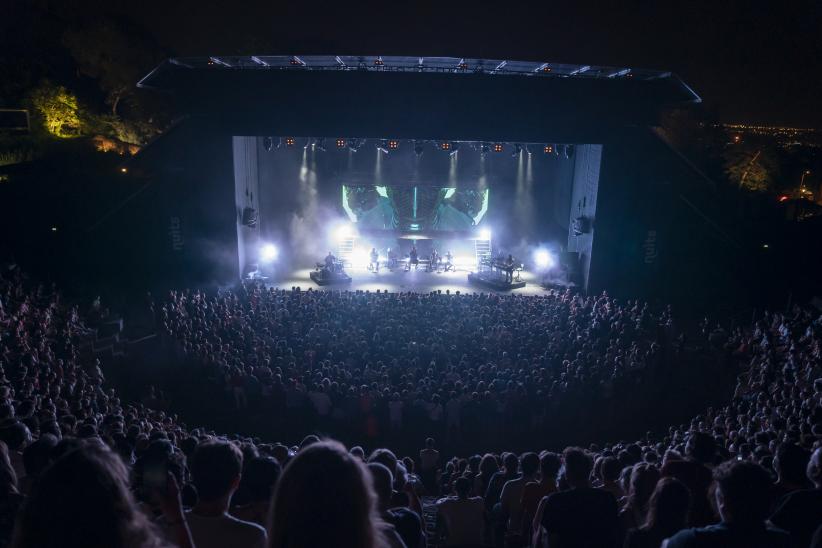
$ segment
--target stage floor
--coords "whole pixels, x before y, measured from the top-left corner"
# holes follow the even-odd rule
[[[345,271],[352,279],[351,283],[319,286],[310,279],[311,269],[303,269],[283,274],[268,281],[271,286],[282,288],[299,287],[304,290],[310,288],[325,290],[349,290],[402,292],[411,291],[421,293],[427,293],[433,291],[471,293],[488,293],[534,295],[546,293],[539,283],[539,279],[529,272],[521,272],[521,279],[526,282],[525,287],[506,291],[498,291],[468,283],[468,271],[459,270],[455,272],[426,272],[422,269],[406,272],[400,269],[394,271],[382,270],[378,273],[371,272],[365,269],[350,268]]]

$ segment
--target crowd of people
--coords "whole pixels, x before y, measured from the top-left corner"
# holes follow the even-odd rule
[[[604,432],[612,431],[636,405],[636,397],[626,401],[625,394],[659,390],[661,371],[676,348],[678,335],[668,308],[654,311],[646,304],[635,301],[619,302],[605,295],[583,298],[564,291],[533,297],[468,294],[358,292],[280,290],[253,284],[209,295],[200,291],[174,292],[157,306],[159,328],[175,339],[195,378],[213,378],[238,409],[263,410],[267,417],[277,417],[297,435],[306,430],[345,432],[350,440],[392,440],[391,433],[473,440],[481,448],[500,442],[524,447],[535,431],[567,439],[572,433],[561,430],[571,423],[595,423]]]
[[[348,445],[313,435],[269,440],[217,434],[208,428],[190,428],[173,413],[122,400],[107,380],[105,366],[83,349],[96,317],[67,302],[56,289],[28,281],[18,268],[3,268],[0,281],[0,546],[217,547],[362,548],[443,546],[740,547],[821,547],[822,533],[822,314],[797,307],[786,313],[766,314],[754,324],[723,331],[705,324],[704,339],[729,351],[736,388],[731,399],[665,431],[627,441],[605,434],[596,441],[555,451],[557,431],[544,426],[559,410],[595,405],[600,414],[622,392],[642,400],[645,388],[671,374],[667,365],[680,340],[669,309],[654,311],[642,303],[556,293],[541,297],[281,291],[254,285],[212,296],[194,290],[174,293],[154,306],[160,328],[175,340],[187,361],[216,379],[241,411],[259,404],[292,420],[308,408],[313,424],[331,432],[346,420],[355,424],[362,443]],[[439,446],[450,435],[466,436],[511,425],[522,428],[514,443],[528,445],[528,451],[454,454]],[[374,444],[376,430],[387,428],[407,436],[411,425],[435,433],[408,456]],[[573,425],[582,416],[569,413],[562,418]],[[484,402],[481,413],[466,412]]]

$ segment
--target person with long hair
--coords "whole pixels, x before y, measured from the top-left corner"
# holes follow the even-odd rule
[[[649,507],[649,502],[660,476],[659,472],[654,466],[644,463],[634,465],[630,478],[628,494],[625,498],[625,505],[619,516],[625,530],[636,528],[645,523]]]
[[[674,478],[663,478],[658,482],[650,499],[646,522],[639,528],[629,530],[625,540],[624,548],[659,548],[663,540],[672,536],[686,527],[691,495],[686,485]]]
[[[164,548],[169,545],[159,531],[140,510],[129,489],[128,472],[121,459],[101,443],[89,441],[66,453],[47,469],[35,486],[23,507],[15,530],[12,546],[18,548]],[[194,548],[186,523],[175,480],[169,475],[166,493],[162,494],[161,505],[168,524],[174,526],[175,539],[179,548]]]
[[[384,525],[379,517],[370,475],[362,462],[348,453],[342,445],[335,441],[328,440],[315,443],[300,451],[286,467],[275,490],[269,522],[269,548],[278,548],[386,548],[388,544],[382,531]]]

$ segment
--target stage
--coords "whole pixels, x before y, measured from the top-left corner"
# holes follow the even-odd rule
[[[470,284],[468,280],[468,271],[460,270],[453,272],[427,272],[422,269],[405,271],[401,268],[394,271],[382,270],[378,273],[371,272],[363,268],[346,269],[346,273],[352,278],[352,282],[319,286],[309,277],[313,269],[307,268],[271,276],[267,282],[271,286],[282,288],[289,288],[298,286],[302,289],[329,290],[376,291],[428,293],[432,291],[470,293],[486,293],[532,295],[548,293],[540,284],[540,279],[530,272],[522,272],[521,279],[526,283],[525,287],[501,291]]]

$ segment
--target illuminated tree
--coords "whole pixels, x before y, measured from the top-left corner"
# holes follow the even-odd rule
[[[66,138],[79,136],[82,132],[82,124],[77,97],[62,86],[57,86],[49,82],[44,82],[32,91],[30,98],[32,106],[41,119],[44,127],[48,133],[57,137]]]
[[[737,145],[731,145],[726,151],[724,157],[724,169],[729,181],[739,187],[750,191],[763,192],[772,190],[779,170],[778,161],[770,151],[763,147],[755,149],[748,148]]]

